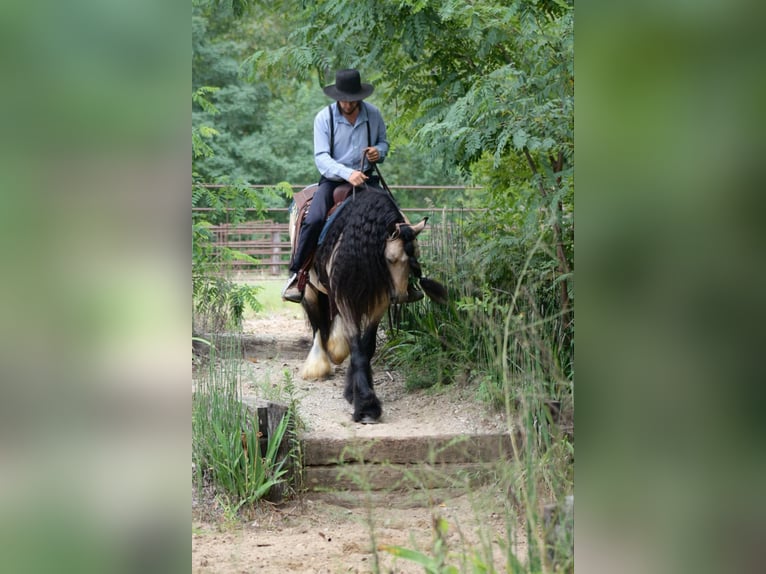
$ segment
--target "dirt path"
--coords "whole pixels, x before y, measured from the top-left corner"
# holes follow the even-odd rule
[[[245,524],[227,529],[214,524],[194,521],[192,538],[192,572],[242,573],[246,572],[281,573],[359,573],[374,572],[376,558],[381,572],[423,573],[423,568],[414,562],[398,559],[386,551],[372,551],[382,545],[401,546],[430,554],[433,543],[432,521],[435,516],[445,519],[449,525],[446,541],[449,549],[467,548],[484,556],[490,553],[495,564],[504,564],[501,545],[496,541],[503,538],[504,525],[500,513],[476,507],[468,494],[435,502],[433,510],[425,506],[409,507],[405,498],[390,494],[383,497],[374,497],[367,506],[348,508],[323,500],[320,495],[307,496],[302,505],[296,502],[280,508],[263,510]],[[462,560],[457,551],[447,562],[459,566]],[[479,531],[492,537],[482,543],[477,535]],[[524,541],[520,540],[517,549],[523,552]]]
[[[342,497],[312,492],[286,504],[259,508],[246,522],[228,523],[193,501],[192,572],[278,572],[316,573],[357,572],[423,572],[423,567],[374,549],[384,545],[399,545],[431,554],[434,535],[432,526],[435,516],[448,521],[447,546],[457,552],[448,562],[460,566],[460,548],[490,556],[498,564],[503,564],[501,542],[506,537],[502,506],[505,493],[494,492],[491,486],[471,490],[399,493],[395,492],[351,493]],[[401,437],[463,433],[479,434],[503,431],[504,420],[475,401],[473,389],[450,387],[437,391],[406,392],[403,377],[373,364],[376,391],[383,403],[384,414],[381,425],[359,425],[351,422],[351,408],[342,396],[346,365],[337,366],[334,378],[317,382],[305,381],[297,375],[309,348],[311,334],[299,307],[248,321],[244,327],[248,338],[244,387],[247,395],[273,399],[284,398],[285,371],[292,377],[299,415],[304,422],[306,436],[340,437]]]
[[[300,402],[299,412],[307,426],[307,433],[335,437],[416,436],[426,434],[484,433],[501,432],[504,428],[504,418],[499,414],[492,414],[475,400],[475,389],[454,386],[437,391],[429,390],[406,392],[404,379],[401,375],[373,364],[373,375],[376,392],[383,404],[384,413],[380,425],[362,425],[353,423],[351,419],[352,408],[342,396],[345,382],[346,363],[336,367],[335,377],[321,381],[304,381],[298,374],[311,345],[311,332],[300,312],[275,314],[246,322],[245,333],[251,336],[247,351],[247,378],[246,393],[263,396],[271,387],[275,394],[284,382],[284,372],[288,371],[293,378],[297,397]]]

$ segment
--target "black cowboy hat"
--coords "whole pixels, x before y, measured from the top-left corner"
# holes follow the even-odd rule
[[[373,93],[374,88],[371,84],[365,83],[361,83],[360,75],[357,69],[345,69],[336,71],[336,80],[334,85],[330,85],[323,88],[324,93],[328,96],[336,100],[351,101],[357,101],[362,100]]]

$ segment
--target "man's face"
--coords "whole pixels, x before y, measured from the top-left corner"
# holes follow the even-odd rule
[[[339,105],[342,112],[347,115],[353,114],[359,107],[359,101],[347,101],[339,100]]]

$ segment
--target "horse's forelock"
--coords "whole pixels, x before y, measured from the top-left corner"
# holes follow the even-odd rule
[[[417,257],[417,245],[416,241],[417,233],[411,225],[401,224],[399,227],[400,233],[400,237],[403,242],[403,248],[407,256],[411,258]]]
[[[396,225],[398,233],[397,232],[397,237],[401,238],[405,243],[411,242],[415,239],[416,235],[411,225],[403,222],[398,222]]]

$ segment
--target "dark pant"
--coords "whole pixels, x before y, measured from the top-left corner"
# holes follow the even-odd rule
[[[336,187],[345,182],[334,181],[321,177],[317,189],[314,194],[305,219],[302,224],[298,244],[289,269],[291,273],[297,273],[315,248],[328,212],[333,204],[333,193]]]

